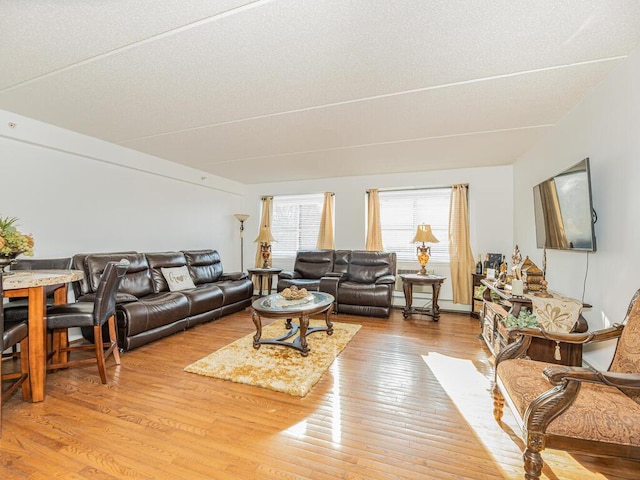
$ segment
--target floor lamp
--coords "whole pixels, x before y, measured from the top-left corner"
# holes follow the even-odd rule
[[[240,222],[240,231],[241,253],[241,271],[244,272],[243,257],[243,253],[244,249],[243,244],[243,240],[244,222],[248,219],[250,215],[246,214],[234,214],[235,218]]]

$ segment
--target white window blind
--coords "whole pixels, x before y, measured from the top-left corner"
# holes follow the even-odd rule
[[[405,261],[416,261],[416,245],[412,243],[418,224],[430,224],[434,235],[440,243],[429,244],[431,253],[430,261],[443,262],[449,262],[449,253],[448,230],[451,187],[435,188],[410,190],[380,191],[379,196],[381,225],[384,250],[396,252],[398,260]]]
[[[316,249],[324,197],[323,194],[306,194],[304,195],[286,195],[273,197],[273,214],[271,231],[276,242],[272,244],[272,256],[277,257],[295,257],[297,251],[304,249]]]

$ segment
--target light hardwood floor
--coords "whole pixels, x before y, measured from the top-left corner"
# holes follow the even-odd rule
[[[491,358],[479,338],[479,322],[465,314],[443,313],[438,324],[418,315],[404,321],[398,309],[387,319],[339,315],[334,320],[364,325],[311,392],[303,399],[262,389],[182,372],[186,365],[254,330],[248,312],[240,312],[123,354],[121,367],[109,365],[109,385],[101,386],[96,367],[79,367],[48,375],[46,401],[37,404],[25,403],[15,394],[3,406],[3,436],[0,442],[0,479],[314,479],[522,479],[521,443],[508,408],[503,429],[493,420],[490,390]],[[543,479],[640,479],[640,463],[581,456],[546,450]]]

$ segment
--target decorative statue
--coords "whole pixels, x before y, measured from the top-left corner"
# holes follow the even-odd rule
[[[512,255],[512,262],[513,266],[519,265],[522,261],[522,256],[519,250],[518,244],[517,246],[516,244]]]
[[[518,244],[517,246],[516,244],[512,256],[512,270],[514,277],[519,280],[522,274],[521,271],[522,256],[519,250]]]

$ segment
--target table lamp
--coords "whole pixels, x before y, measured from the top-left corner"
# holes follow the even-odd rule
[[[269,268],[269,260],[271,253],[271,243],[275,241],[268,227],[263,227],[260,231],[259,235],[254,241],[260,244],[261,251],[261,255],[263,259],[263,263],[262,268]]]
[[[430,225],[425,224],[421,225],[418,225],[416,233],[411,243],[421,243],[422,245],[417,245],[417,257],[421,267],[417,274],[421,275],[426,275],[426,264],[428,263],[430,256],[430,246],[425,246],[425,242],[434,243],[439,243],[439,241],[433,234]]]

